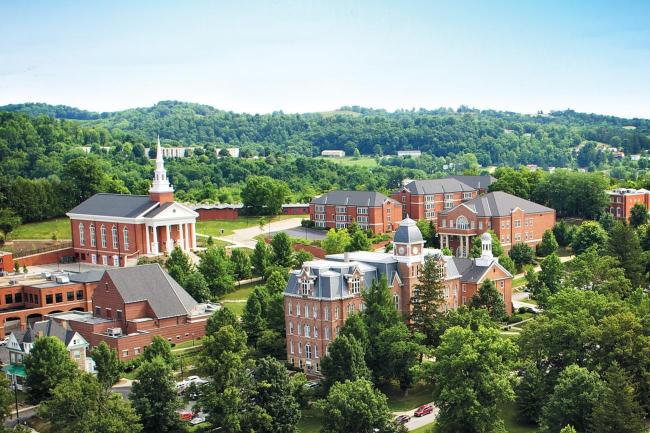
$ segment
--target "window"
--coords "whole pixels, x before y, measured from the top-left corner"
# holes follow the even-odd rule
[[[288,311],[289,313],[287,314],[292,315],[293,313],[293,306],[291,300],[288,304]]]
[[[81,300],[84,299],[84,294],[83,290],[77,290],[76,294],[76,298],[77,300]]]
[[[122,356],[124,357],[128,357],[129,353],[128,348],[127,350],[123,350],[122,352]]]
[[[426,195],[425,198],[425,202],[428,203],[433,203],[435,199],[435,196],[433,195]]]
[[[93,264],[97,264],[97,256],[96,254],[92,254],[91,257],[91,263]]]
[[[307,359],[311,359],[311,346],[308,342],[305,346],[305,350],[306,356]]]
[[[306,296],[310,295],[310,282],[308,279],[306,280],[301,281],[300,286],[300,294],[304,296]]]
[[[53,295],[51,294],[47,294],[46,297],[46,304],[52,304],[53,302]]]
[[[79,241],[81,246],[84,246],[85,244],[85,237],[84,224],[82,223],[80,223],[78,229],[79,227]]]
[[[311,330],[310,325],[306,324],[304,326],[304,335],[306,338],[310,338],[311,334]]]
[[[515,238],[514,236],[515,241],[520,241],[521,239],[521,233],[515,233]]]
[[[312,308],[313,316],[314,319],[317,319],[318,317],[318,308],[316,304],[314,304]]]
[[[366,216],[357,216],[356,221],[362,223],[367,223],[368,221],[368,217]]]
[[[354,312],[354,304],[348,304],[347,307],[347,317],[351,316]]]
[[[316,218],[314,219],[324,221],[325,219],[325,214],[316,214],[315,216]]]
[[[296,316],[301,316],[301,308],[299,302],[296,306]]]
[[[479,230],[482,230],[483,228],[483,222],[481,221],[479,221],[478,227],[479,225]]]
[[[106,314],[107,318],[112,318],[112,309],[110,308],[106,308]]]
[[[329,320],[330,312],[329,308],[324,306],[323,311],[324,320]]]
[[[118,247],[118,231],[116,226],[112,226],[111,236],[112,238],[112,245],[113,249],[117,249]]]
[[[462,292],[465,293],[466,291],[466,285],[464,282],[462,285]]]
[[[95,315],[97,316],[101,316],[101,308],[100,306],[96,306],[95,309]]]
[[[335,330],[335,337],[338,337],[340,332],[340,326],[337,326]]]
[[[318,336],[318,327],[315,326],[314,329],[314,338],[318,338],[319,334]]]
[[[428,210],[436,209],[435,208],[435,204],[433,203],[426,203],[425,205],[425,209]]]
[[[325,329],[325,338],[326,340],[330,340],[330,329],[331,328],[327,327]]]
[[[294,347],[293,340],[290,340],[290,353],[293,354],[294,354]]]
[[[335,309],[334,319],[337,320],[339,319],[340,314],[339,310],[339,306],[336,306]]]
[[[368,208],[366,207],[361,207],[357,208],[357,214],[360,215],[367,215],[368,213]]]
[[[326,226],[324,221],[316,221],[316,227],[321,228],[325,228],[325,226]]]
[[[108,256],[104,255],[102,255],[102,264],[105,266],[109,265],[108,264]]]
[[[303,343],[299,342],[298,347],[298,353],[301,354],[302,354],[302,344]]]
[[[470,192],[464,192],[463,195],[463,199],[466,200],[471,199],[472,197],[472,193]]]
[[[457,229],[468,229],[469,227],[469,223],[466,217],[464,216],[459,216],[456,222]]]
[[[293,322],[289,322],[289,335],[293,335],[294,331],[294,326]]]
[[[360,292],[360,280],[359,278],[355,278],[351,280],[350,289],[352,294],[359,294]]]
[[[318,358],[319,357],[318,354],[318,347],[315,343],[314,348],[314,358]]]
[[[135,347],[134,349],[134,353],[136,356],[140,354],[141,348],[139,347]]]
[[[123,232],[123,241],[124,249],[127,250],[129,249],[129,232],[127,227],[124,227]]]
[[[348,217],[347,215],[336,215],[336,221],[339,222],[343,222],[347,221]]]
[[[397,310],[399,310],[399,296],[398,294],[394,294],[393,296],[393,300],[394,308]]]
[[[445,295],[445,299],[449,299],[449,287],[445,286],[445,290],[444,291]]]
[[[505,281],[503,280],[502,279],[499,283],[500,288],[503,289],[505,286]]]
[[[520,228],[521,226],[521,220],[517,219],[518,220],[514,220],[514,227],[516,228]]]
[[[336,213],[341,213],[345,214],[346,212],[346,207],[344,206],[336,206]]]
[[[118,320],[122,320],[123,314],[122,310],[116,310],[116,319]]]
[[[101,240],[101,244],[102,248],[106,248],[107,244],[106,235],[106,229],[104,225],[101,225],[100,232]]]
[[[443,219],[442,222],[442,227],[445,228],[446,226],[446,220]]]
[[[120,263],[119,256],[115,255],[113,257],[113,266],[115,267],[119,267],[120,265]]]
[[[14,302],[19,303],[17,302],[22,302],[22,293],[16,293],[14,296]]]
[[[298,323],[297,328],[297,333],[299,336],[302,335],[302,328],[300,324],[301,323]]]
[[[74,292],[72,291],[70,291],[66,293],[66,297],[67,301],[74,301]]]
[[[315,211],[317,212],[321,212],[321,213],[325,211],[325,206],[323,205],[316,205],[315,207]]]
[[[5,302],[6,304],[10,304],[13,303],[13,295],[11,294],[6,294],[5,297]]]
[[[305,304],[304,309],[304,316],[307,320],[309,317],[309,304]]]

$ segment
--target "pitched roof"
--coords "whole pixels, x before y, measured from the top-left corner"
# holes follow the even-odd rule
[[[450,178],[444,178],[442,179],[414,180],[403,186],[412,194],[423,195],[434,194],[460,192],[470,192],[476,189],[459,180]]]
[[[175,202],[166,202],[152,210],[148,212],[145,216],[146,217],[151,218],[161,213],[165,210],[173,206]]]
[[[487,189],[487,187],[496,181],[496,178],[490,175],[473,176],[469,175],[454,175],[449,177],[458,180],[464,183],[477,190],[481,188]]]
[[[383,194],[372,191],[353,191],[335,190],[314,198],[311,203],[318,204],[343,205],[354,206],[369,206],[373,207],[382,206],[385,201],[389,200],[394,201]]]
[[[103,276],[105,271],[103,270],[91,270],[83,272],[77,273],[70,273],[69,278],[71,282],[83,283],[94,282],[100,281]]]
[[[70,214],[96,215],[101,216],[131,218],[135,218],[158,204],[152,201],[148,195],[108,194],[110,193],[97,193],[69,211]]]
[[[476,212],[479,217],[506,216],[510,215],[513,209],[518,208],[522,209],[525,213],[538,213],[555,212],[550,208],[519,197],[512,195],[502,191],[495,191],[468,201],[453,208],[440,213],[445,214],[450,212],[458,206],[466,206]]]
[[[32,343],[38,336],[59,338],[67,347],[76,333],[75,331],[65,328],[56,321],[50,319],[48,320],[40,321],[33,323],[32,328],[22,331],[17,331],[11,332],[20,346],[21,350],[25,350],[24,343]]]
[[[150,264],[124,268],[107,269],[106,273],[117,289],[125,303],[130,303],[144,301],[148,302],[156,317],[161,318],[188,315],[197,303],[184,289],[161,268],[159,264]]]

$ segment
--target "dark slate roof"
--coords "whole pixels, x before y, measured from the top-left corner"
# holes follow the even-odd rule
[[[487,189],[489,185],[490,185],[496,181],[496,178],[490,175],[475,176],[465,175],[455,175],[449,177],[464,183],[477,190],[481,188]]]
[[[71,282],[83,283],[94,282],[100,281],[103,276],[105,271],[103,270],[93,270],[77,273],[70,273],[69,278]]]
[[[554,210],[545,206],[533,202],[501,191],[495,191],[468,201],[458,206],[466,206],[475,211],[480,216],[490,217],[495,216],[508,216],[514,208],[519,208],[527,213],[539,213],[554,212]],[[440,213],[446,214],[452,211],[452,209]]]
[[[409,218],[405,218],[400,224],[398,228],[395,232],[394,238],[393,242],[398,243],[406,243],[423,242],[423,238],[421,232],[417,226],[415,221]]]
[[[112,194],[106,193],[99,193],[94,195],[72,209],[69,213],[76,214],[95,215],[113,217],[134,218],[140,215],[157,204],[157,203],[151,200],[149,196],[145,195]]]
[[[451,278],[456,277],[462,277],[469,270],[474,266],[474,260],[467,258],[463,258],[451,256],[445,258],[447,269],[446,275]]]
[[[357,206],[369,206],[371,207],[382,206],[385,201],[392,200],[383,194],[372,191],[352,191],[336,190],[322,195],[313,199],[312,203],[317,204],[321,204]]]
[[[35,322],[30,329],[22,331],[16,331],[12,332],[23,351],[25,350],[24,345],[26,343],[31,343],[40,335],[44,337],[55,337],[62,341],[66,346],[69,344],[76,332],[72,330],[66,329],[60,324],[51,319],[49,320]]]
[[[348,289],[347,278],[357,268],[364,279],[364,286],[369,287],[377,276],[377,268],[371,265],[361,262],[356,261],[352,262],[341,262],[325,260],[316,260],[303,263],[303,269],[309,268],[309,276],[314,282],[313,297],[329,299],[338,299],[347,297],[351,295]],[[299,278],[303,270],[292,271],[284,292],[288,294],[299,295]]]
[[[450,178],[444,178],[442,179],[414,180],[403,186],[412,194],[423,195],[460,192],[470,192],[476,189],[459,180]]]
[[[107,269],[106,273],[116,287],[125,303],[130,303],[142,301],[147,301],[157,318],[161,318],[187,315],[198,303],[173,279],[157,264],[150,264],[124,268]]]

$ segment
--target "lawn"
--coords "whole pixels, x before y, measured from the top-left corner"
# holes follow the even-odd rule
[[[299,433],[319,433],[321,426],[321,411],[314,408],[303,410],[301,418],[298,424],[297,429]]]
[[[223,305],[233,312],[237,317],[241,317],[243,313],[246,303],[245,301],[239,301],[235,302],[227,302],[223,303]]]
[[[430,432],[434,425],[433,421],[432,423],[426,425],[410,431],[412,433],[426,433]]]
[[[519,422],[516,418],[516,409],[514,403],[507,403],[501,410],[501,415],[504,419],[506,430],[510,433],[533,433],[537,432],[536,426],[527,424],[523,424]]]
[[[48,240],[52,239],[52,235],[56,234],[57,239],[71,239],[70,222],[68,218],[64,217],[54,219],[38,222],[24,224],[15,229],[10,235],[9,238],[14,240],[23,239],[29,239]]]
[[[241,217],[234,220],[219,220],[197,221],[196,226],[197,233],[215,237],[227,236],[232,234],[234,230],[250,227],[257,227],[261,217]],[[271,221],[277,221],[292,218],[300,218],[300,215],[278,215]],[[223,228],[223,234],[220,232]]]
[[[388,405],[392,412],[399,412],[414,409],[424,404],[430,403],[432,400],[432,386],[424,383],[419,383],[409,390],[408,395],[404,396],[402,392],[397,384],[391,384],[383,386],[379,389],[388,397]]]
[[[366,156],[362,156],[357,158],[353,157],[346,157],[341,158],[337,158],[321,157],[323,159],[345,166],[356,166],[366,168],[372,168],[377,167],[377,162],[374,157]]]
[[[241,301],[246,301],[254,289],[256,287],[260,285],[258,281],[257,283],[252,283],[243,285],[233,292],[227,294],[220,298],[220,300],[228,300],[232,301],[234,300]]]
[[[526,282],[526,280],[525,276],[521,276],[523,277],[518,277],[513,279],[512,286],[513,289],[525,286]]]

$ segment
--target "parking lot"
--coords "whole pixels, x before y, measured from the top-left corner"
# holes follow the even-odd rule
[[[283,232],[287,234],[288,236],[296,238],[310,240],[310,241],[317,240],[321,240],[325,238],[327,233],[326,231],[309,228],[298,227],[288,229],[274,232],[271,233],[271,235],[275,235],[276,233]]]

